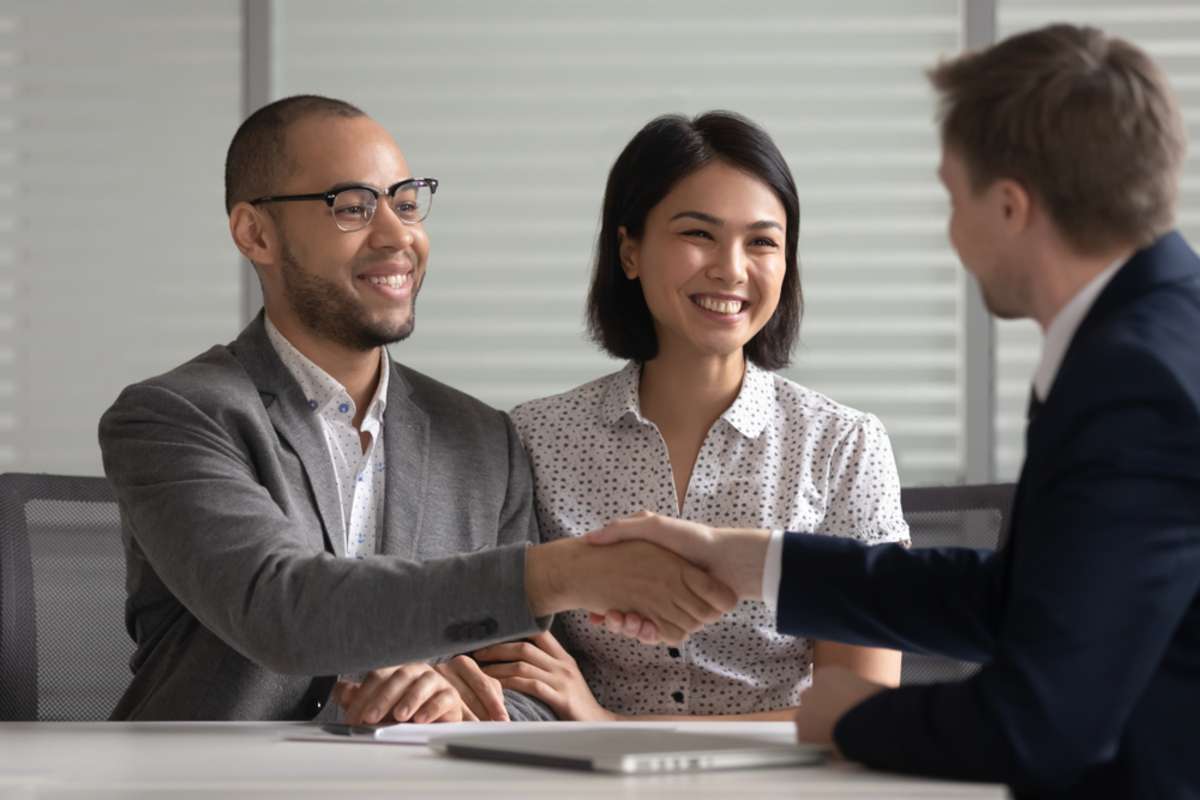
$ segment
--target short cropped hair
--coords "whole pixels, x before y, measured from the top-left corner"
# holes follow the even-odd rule
[[[746,358],[764,369],[777,369],[787,365],[798,336],[803,304],[797,257],[800,208],[796,187],[786,160],[766,132],[740,115],[725,111],[712,111],[691,119],[681,115],[663,115],[651,121],[634,136],[618,157],[608,176],[592,280],[587,302],[587,318],[590,335],[610,355],[645,363],[658,354],[658,340],[639,280],[630,280],[622,270],[618,232],[622,226],[634,240],[642,238],[648,213],[683,179],[711,162],[721,162],[748,173],[769,186],[786,211],[785,248],[785,271],[778,307],[766,325],[743,347]]]
[[[316,116],[335,116],[349,118],[367,116],[360,109],[345,101],[314,95],[297,95],[281,99],[260,108],[248,117],[238,128],[229,146],[225,164],[225,204],[227,215],[237,203],[278,192],[278,183],[297,168],[290,162],[286,147],[286,134],[290,127],[301,120]]]
[[[1162,72],[1140,48],[1093,28],[1058,24],[1015,35],[987,49],[955,58],[932,69],[928,77],[940,96],[939,114],[943,145],[963,158],[972,187],[977,193],[1000,177],[1016,180],[1040,200],[1063,237],[1082,254],[1097,253],[1116,245],[1145,246],[1173,227],[1180,174],[1186,150],[1186,134],[1179,108]]]

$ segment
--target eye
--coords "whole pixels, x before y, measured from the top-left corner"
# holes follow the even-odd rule
[[[770,237],[756,237],[750,241],[750,247],[777,249],[779,245],[776,240]]]
[[[689,229],[681,232],[683,236],[708,239],[713,239],[712,235],[707,231],[703,229]]]
[[[364,219],[368,218],[373,209],[365,205],[348,205],[335,208],[334,212],[337,217],[347,219]]]

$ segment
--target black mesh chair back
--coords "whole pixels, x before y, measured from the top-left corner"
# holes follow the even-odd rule
[[[902,505],[914,548],[935,547],[966,547],[980,549],[996,549],[1006,537],[1014,490],[1014,484],[983,484],[958,486],[907,488],[902,490]],[[962,680],[978,671],[980,665],[942,657],[905,653],[903,657],[901,684],[928,683]]]
[[[134,647],[123,624],[125,564],[117,504],[104,478],[11,473],[0,475],[0,720],[106,720],[130,680],[129,659]]]

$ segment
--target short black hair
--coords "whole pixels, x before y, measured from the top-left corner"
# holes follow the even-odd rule
[[[362,110],[345,101],[316,95],[295,95],[275,101],[258,109],[239,126],[228,148],[225,166],[225,207],[228,214],[236,204],[276,192],[278,181],[296,167],[287,161],[286,133],[292,125],[311,116],[328,115],[350,118],[366,116]]]
[[[639,280],[629,280],[622,269],[618,231],[623,226],[630,237],[640,240],[649,211],[681,180],[713,161],[723,162],[763,181],[775,194],[786,211],[785,271],[778,307],[768,323],[743,347],[746,358],[764,369],[778,369],[787,365],[798,336],[803,304],[797,256],[800,208],[797,190],[787,162],[768,134],[745,117],[729,111],[712,111],[691,119],[679,114],[659,116],[643,127],[625,147],[610,170],[606,188],[592,280],[587,302],[587,321],[590,335],[609,355],[644,362],[657,356],[658,344],[653,322]]]

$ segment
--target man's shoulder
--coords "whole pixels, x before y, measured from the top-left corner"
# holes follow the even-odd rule
[[[503,423],[504,416],[502,412],[482,400],[401,363],[392,360],[393,376],[399,376],[408,393],[409,399],[433,418],[450,418],[460,420],[470,418],[495,424]]]
[[[150,395],[167,395],[179,398],[199,408],[208,409],[217,407],[235,405],[244,399],[261,403],[257,387],[231,349],[225,345],[217,345],[166,372],[129,385],[121,394],[116,405],[134,398]]]

